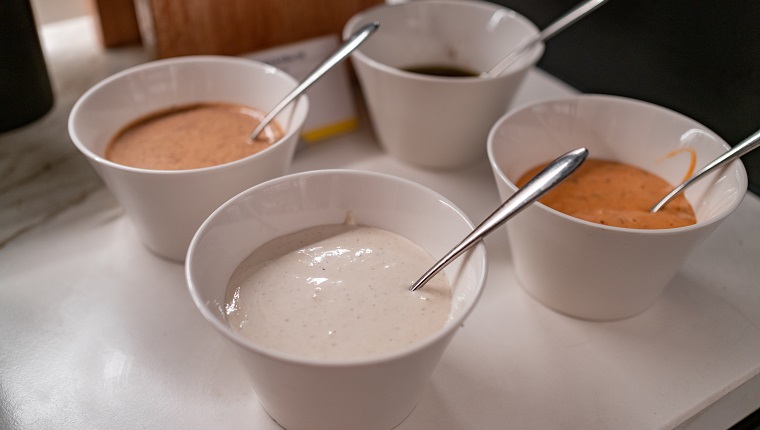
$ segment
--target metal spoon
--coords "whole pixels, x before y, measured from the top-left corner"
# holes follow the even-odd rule
[[[584,148],[579,148],[563,155],[553,161],[520,189],[498,208],[447,254],[436,263],[418,280],[410,287],[410,291],[415,291],[423,286],[446,266],[493,231],[564,180],[584,162],[588,154],[588,150]]]
[[[662,208],[687,187],[714,169],[748,153],[760,146],[760,130],[759,130],[740,143],[705,166],[686,180],[676,187],[661,200],[650,209],[651,213],[657,212]]]
[[[573,24],[606,2],[608,0],[589,0],[581,4],[554,22],[536,35],[526,40],[513,50],[489,71],[481,75],[485,77],[495,77],[499,75],[513,63],[522,55],[537,44],[547,40]]]
[[[251,143],[279,113],[284,108],[328,71],[344,59],[373,33],[379,28],[379,22],[373,22],[362,27],[358,30],[348,39],[344,43],[340,48],[319,66],[292,91],[277,105],[272,109],[251,133],[248,138]]]

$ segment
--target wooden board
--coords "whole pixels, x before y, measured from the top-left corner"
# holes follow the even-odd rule
[[[352,15],[375,4],[382,3],[381,0],[166,0],[134,0],[143,44],[159,58],[200,54],[237,55],[327,34],[341,34],[343,26]]]
[[[96,21],[102,45],[106,47],[114,47],[129,44],[140,43],[141,39],[135,12],[135,6],[133,0],[90,0],[90,6],[94,13],[92,14]]]

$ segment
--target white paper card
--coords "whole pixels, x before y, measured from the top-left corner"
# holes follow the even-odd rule
[[[309,113],[305,122],[302,138],[309,143],[351,130],[357,127],[358,123],[354,95],[350,82],[345,59],[306,90],[310,105]],[[338,49],[342,40],[336,35],[329,35],[242,55],[244,57],[260,61],[277,67],[292,75],[296,80],[301,81]]]

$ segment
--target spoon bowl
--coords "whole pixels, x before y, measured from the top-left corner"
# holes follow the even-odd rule
[[[416,291],[424,285],[452,261],[457,258],[485,237],[521,211],[528,205],[537,200],[564,180],[581,165],[588,155],[588,150],[584,148],[579,148],[563,155],[553,161],[506,201],[477,227],[463,240],[436,263],[418,280],[410,287],[410,291]]]

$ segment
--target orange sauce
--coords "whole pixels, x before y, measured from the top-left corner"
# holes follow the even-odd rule
[[[633,166],[621,163],[596,159],[587,159],[574,173],[542,198],[540,202],[558,211],[577,218],[600,224],[619,227],[641,229],[659,229],[680,227],[695,224],[696,216],[690,204],[682,194],[677,197],[657,213],[650,213],[649,209],[672,189],[672,185],[656,175]],[[546,165],[542,164],[533,168],[521,176],[516,185],[520,188]]]

